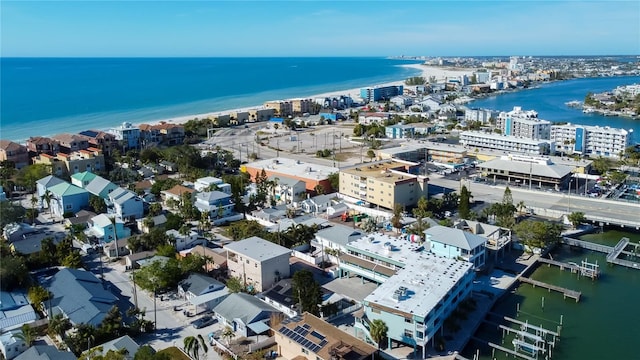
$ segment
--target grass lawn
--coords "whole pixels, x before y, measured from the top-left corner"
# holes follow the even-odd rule
[[[189,357],[184,354],[181,350],[176,347],[170,347],[157,352],[160,353],[168,354],[172,360],[191,360]]]

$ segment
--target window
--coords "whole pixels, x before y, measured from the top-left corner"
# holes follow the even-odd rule
[[[424,337],[424,333],[421,331],[417,331],[416,334],[416,338],[421,339],[425,338]]]
[[[413,334],[412,330],[405,329],[404,332],[404,337],[411,338],[413,338]]]
[[[308,356],[309,353],[307,349],[303,348],[301,348],[302,353],[307,354]]]
[[[404,319],[405,323],[409,323],[409,324],[413,323],[413,320],[408,318],[406,318]]]

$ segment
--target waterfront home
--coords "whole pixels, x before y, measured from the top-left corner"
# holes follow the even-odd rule
[[[123,122],[121,126],[108,130],[111,134],[115,135],[115,139],[119,141],[119,146],[123,153],[127,150],[131,149],[135,149],[139,147],[141,141],[140,136],[140,129],[134,126],[128,122]]]
[[[26,147],[17,143],[7,140],[0,140],[0,162],[9,161],[13,163],[16,169],[19,169],[29,164],[29,155],[28,151]]]
[[[372,346],[327,322],[305,311],[301,317],[290,320],[286,319],[277,325],[273,324],[274,339],[277,344],[277,351],[284,359],[320,359],[343,360],[359,360],[374,359],[377,352],[376,347]]]
[[[95,147],[101,150],[107,154],[111,154],[113,149],[117,148],[117,142],[114,135],[103,131],[97,130],[87,130],[79,132],[79,135],[87,140],[92,147]]]
[[[487,238],[456,228],[452,228],[438,225],[430,228],[424,231],[426,242],[431,252],[437,255],[452,259],[463,259],[473,264],[475,270],[480,270],[485,266],[486,257],[485,246],[487,242]]]
[[[242,337],[264,334],[270,329],[268,323],[272,315],[279,313],[275,308],[265,303],[256,297],[245,293],[232,293],[214,308],[215,315],[223,326],[228,326],[238,335]]]
[[[81,150],[85,150],[90,147],[88,140],[84,137],[76,134],[62,133],[64,134],[58,134],[53,136],[52,139],[59,143],[59,151],[68,154]]]
[[[58,153],[59,149],[59,144],[56,140],[46,137],[36,136],[34,137],[30,137],[26,142],[26,146],[28,151],[31,156],[42,154],[54,155]]]

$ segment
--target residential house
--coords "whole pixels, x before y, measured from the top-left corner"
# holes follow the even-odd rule
[[[419,105],[423,110],[424,111],[429,111],[429,110],[434,112],[439,110],[442,103],[441,101],[433,97],[428,96],[424,98],[416,104]]]
[[[26,147],[17,143],[7,140],[0,140],[0,162],[9,161],[13,163],[17,169],[19,169],[29,164],[29,155],[28,151]]]
[[[99,175],[97,175],[92,172],[88,171],[84,171],[84,172],[75,173],[70,176],[72,184],[82,188],[86,189],[87,185],[93,181]]]
[[[168,237],[175,239],[175,246],[177,251],[181,251],[188,248],[191,248],[196,245],[206,244],[206,239],[200,237],[198,233],[193,230],[189,230],[189,234],[181,234],[178,230],[170,229],[165,232]]]
[[[492,253],[495,260],[501,252],[503,256],[512,240],[512,233],[511,229],[489,224],[468,220],[461,220],[454,225],[455,228],[470,232],[481,237],[486,238],[485,246],[489,253]]]
[[[289,259],[291,254],[291,250],[258,237],[254,236],[243,240],[227,244],[223,247],[227,252],[227,264],[230,276],[240,278],[243,283],[251,287],[256,291],[261,292],[271,287],[273,284],[281,279],[290,277],[290,270]]]
[[[394,124],[396,125],[390,125],[385,127],[385,134],[387,138],[395,139],[412,138],[415,136],[415,127],[412,125]]]
[[[116,353],[124,351],[124,360],[133,360],[140,347],[129,335],[125,335],[97,346],[88,350],[84,352],[81,356],[85,356],[89,359],[95,358],[99,356],[105,356],[110,351]]]
[[[162,191],[161,195],[164,205],[168,206],[171,201],[174,201],[181,204],[183,195],[188,193],[193,198],[195,190],[182,185],[176,185],[170,189]]]
[[[275,183],[272,194],[275,198],[276,203],[292,204],[304,199],[306,196],[306,186],[305,182],[298,179],[281,176],[272,175],[267,179]]]
[[[89,206],[89,192],[79,187],[66,182],[63,182],[48,188],[48,189],[51,194],[50,210],[52,214],[62,217],[66,213],[75,213]]]
[[[118,239],[128,238],[132,233],[129,228],[125,227],[121,219],[116,218],[115,223],[115,233],[112,221],[113,216],[110,216],[106,214],[101,214],[92,218],[90,222],[92,226],[87,231],[87,235],[92,236],[98,239],[102,242],[107,243],[111,242],[117,236]]]
[[[332,226],[327,227],[316,232],[314,242],[318,244],[321,249],[325,252],[329,249],[336,251],[336,250],[340,253],[347,253],[346,245],[351,242],[365,236],[365,233],[356,228],[339,224],[332,224]]]
[[[209,217],[214,219],[226,217],[234,213],[234,205],[229,194],[219,191],[211,191],[209,192],[198,192],[195,197],[195,206],[200,212],[207,213]]]
[[[26,350],[21,354],[14,358],[16,360],[77,360],[76,356],[71,352],[58,349],[55,345],[34,345]]]
[[[63,153],[70,154],[70,153],[88,149],[90,146],[88,141],[85,137],[75,134],[64,133],[53,136],[52,139],[58,142],[59,146],[59,151]]]
[[[119,187],[109,193],[107,203],[108,207],[112,209],[116,216],[124,221],[131,221],[137,219],[142,218],[144,214],[144,207],[142,199],[133,192]]]
[[[194,186],[195,190],[201,192],[201,191],[214,190],[220,190],[216,187],[221,184],[225,184],[223,180],[219,178],[208,176],[196,179]],[[216,185],[214,189],[210,189],[212,185]]]
[[[224,284],[213,278],[199,273],[191,273],[188,277],[180,282],[178,286],[178,295],[189,302],[194,307],[194,311],[191,312],[197,314],[205,311],[212,310],[219,304],[229,295],[229,291]]]
[[[167,217],[163,214],[155,216],[149,216],[142,218],[136,219],[137,228],[143,233],[149,233],[152,228],[162,226],[167,222]]]
[[[87,130],[79,133],[79,135],[85,138],[89,143],[93,147],[100,149],[103,153],[110,154],[114,149],[118,148],[116,139],[114,135],[103,131],[97,130]]]
[[[361,113],[359,116],[359,123],[365,125],[370,125],[375,123],[378,124],[383,124],[390,118],[390,114],[388,113],[383,113],[369,112],[367,113]]]
[[[4,359],[10,360],[15,358],[27,350],[27,346],[24,340],[20,338],[22,331],[18,329],[17,330],[13,330],[0,334],[0,353]]]
[[[274,332],[274,339],[277,344],[277,351],[280,356],[287,359],[344,360],[363,360],[376,358],[377,348],[363,341],[309,313],[305,312],[300,318],[292,319],[287,319],[272,328]]]
[[[404,95],[393,96],[389,101],[390,103],[396,106],[396,108],[403,110],[412,105],[413,105],[413,97],[408,96]]]
[[[118,188],[118,186],[110,181],[99,176],[94,176],[96,177],[87,184],[83,187],[92,194],[97,196],[103,199],[108,199],[110,193],[114,190]]]
[[[115,139],[119,142],[119,146],[123,152],[130,149],[135,149],[139,147],[141,141],[140,130],[139,128],[134,126],[129,122],[125,122],[120,126],[109,130],[109,132],[115,135]]]
[[[81,150],[69,153],[64,153],[60,152],[55,155],[51,155],[43,153],[32,158],[34,164],[43,164],[51,167],[53,174],[60,176],[73,174],[85,171],[100,171],[105,169],[105,160],[101,150],[94,148],[89,148],[85,150]]]
[[[130,252],[128,245],[129,238],[118,238],[117,241],[112,241],[107,243],[103,245],[103,253],[109,258],[113,259],[128,255]],[[116,248],[117,245],[117,250]]]
[[[28,324],[36,321],[38,317],[34,309],[29,302],[26,293],[20,290],[10,291],[0,290],[0,333],[20,328],[24,324]]]
[[[50,155],[55,155],[59,150],[59,144],[57,141],[47,137],[35,136],[37,137],[31,137],[26,141],[26,145],[27,149],[31,156],[44,153]]]
[[[125,269],[127,270],[136,269],[140,267],[139,261],[149,259],[155,256],[156,252],[155,249],[151,251],[144,251],[126,255],[124,258],[125,260]]]
[[[317,215],[325,213],[328,208],[333,204],[333,199],[337,199],[337,194],[333,193],[334,194],[323,194],[308,198],[300,202],[300,207],[304,212]]]
[[[429,246],[431,252],[439,256],[455,259],[463,259],[473,264],[475,270],[480,270],[484,267],[486,259],[485,245],[487,241],[487,238],[459,229],[442,226],[439,225],[431,227],[425,231],[426,242]]]
[[[66,227],[79,226],[83,229],[86,229],[92,218],[96,216],[97,214],[91,211],[86,210],[82,210],[78,212],[72,217],[66,218],[64,221]]]
[[[42,199],[42,198],[48,190],[50,188],[54,186],[66,182],[58,177],[51,175],[49,175],[36,181],[36,186],[37,194],[38,198]],[[46,203],[43,205],[47,205]]]
[[[219,304],[214,309],[216,317],[222,324],[231,327],[236,334],[246,337],[265,333],[270,330],[268,323],[272,314],[279,313],[276,309],[253,296],[245,293],[232,293]]]
[[[222,250],[218,248],[214,249],[201,245],[196,245],[194,247],[180,251],[179,254],[180,257],[184,257],[188,256],[192,254],[198,254],[206,258],[208,260],[204,266],[205,272],[211,272],[215,270],[220,270],[226,273],[227,267],[227,252]]]
[[[42,249],[42,241],[48,238],[51,239],[54,245],[60,243],[63,238],[63,234],[59,234],[61,235],[48,233],[41,229],[30,228],[19,232],[21,236],[17,237],[13,233],[11,238],[16,240],[9,240],[10,242],[9,248],[14,254],[18,253],[24,255],[29,255],[39,253]]]
[[[50,317],[60,313],[65,317],[69,319],[72,325],[87,324],[98,327],[111,308],[117,304],[118,298],[103,286],[102,281],[91,272],[79,269],[63,268],[42,284],[40,284],[53,294],[50,303],[50,307],[46,309]]]

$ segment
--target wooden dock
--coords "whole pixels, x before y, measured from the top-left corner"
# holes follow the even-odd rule
[[[534,286],[545,288],[550,291],[554,291],[562,293],[565,299],[568,297],[574,299],[578,302],[581,296],[581,292],[542,282],[525,277],[520,276],[518,279],[522,282],[530,284]]]
[[[538,258],[537,261],[543,263],[550,265],[558,266],[562,270],[569,269],[573,273],[577,273],[583,276],[588,277],[592,279],[596,279],[600,276],[599,266],[595,263],[588,263],[585,259],[581,265],[572,262],[570,263],[566,263],[558,261],[552,259],[542,258]]]
[[[562,270],[568,269],[572,271],[572,272],[576,272],[580,271],[580,268],[577,264],[567,263],[562,262],[541,257],[536,260],[540,262],[541,263],[545,263],[545,264],[557,266]]]

